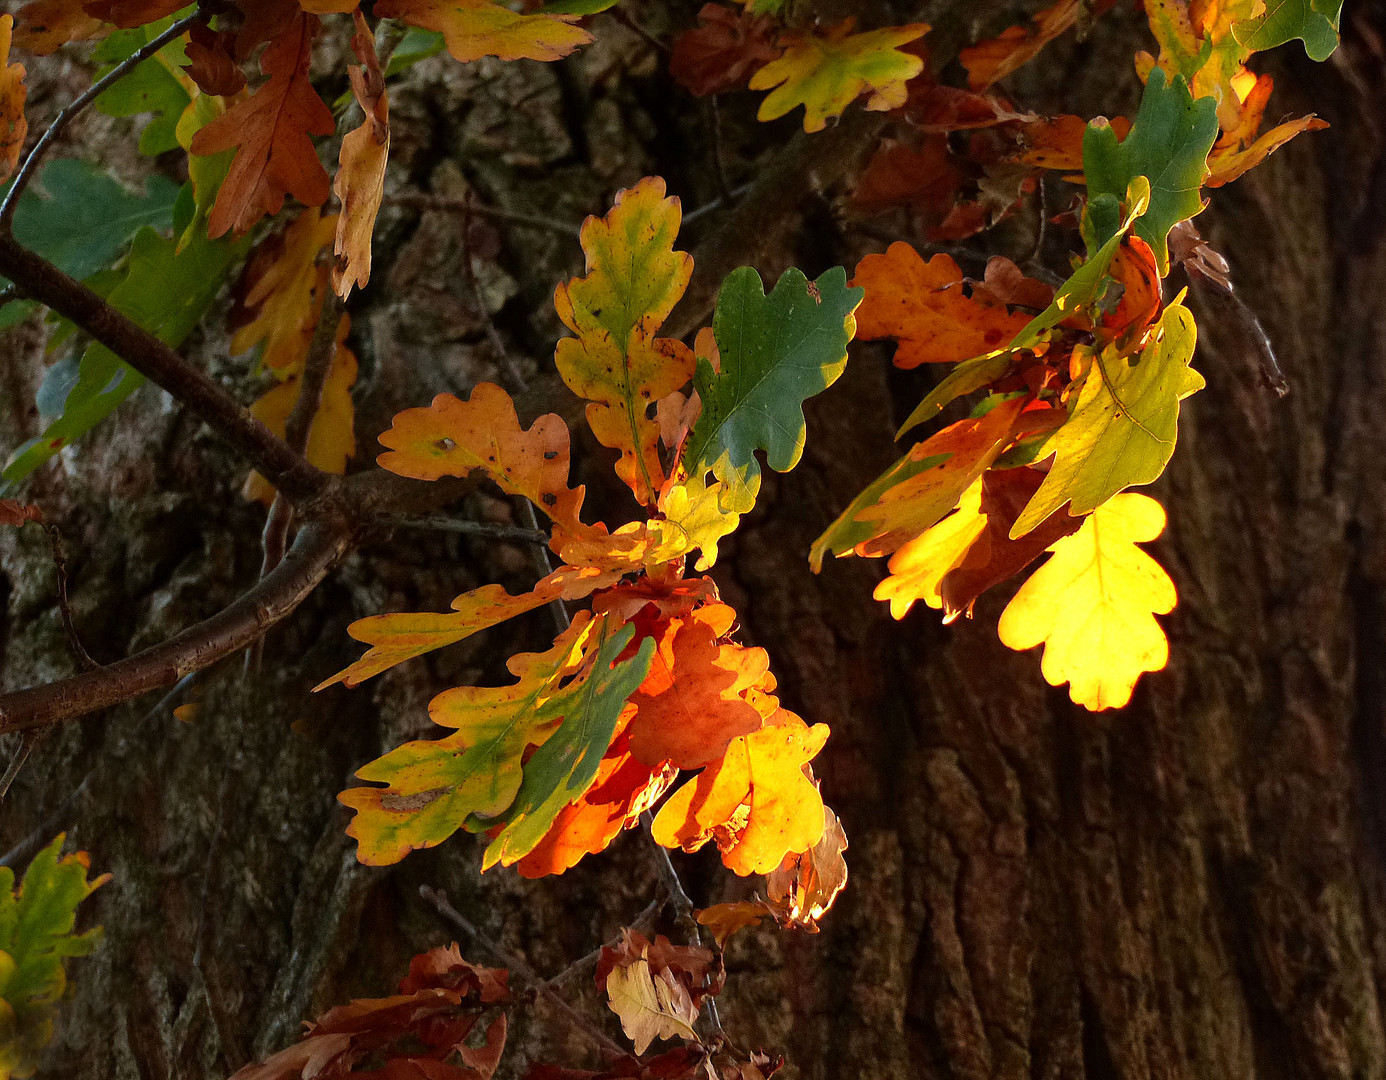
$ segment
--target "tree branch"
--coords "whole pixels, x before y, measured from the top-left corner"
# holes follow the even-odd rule
[[[321,494],[330,480],[272,433],[220,385],[180,356],[175,350],[110,306],[99,296],[8,235],[0,233],[0,275],[20,283],[25,295],[53,309],[103,344],[142,375],[174,397],[244,455],[279,490],[295,502]]]
[[[77,718],[175,683],[191,672],[202,670],[247,646],[293,611],[348,551],[354,530],[345,520],[321,521],[307,523],[281,565],[221,612],[185,630],[164,643],[103,668],[43,686],[0,695],[0,734],[25,730],[55,722]]]

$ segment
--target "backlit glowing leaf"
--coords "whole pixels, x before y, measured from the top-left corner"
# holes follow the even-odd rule
[[[658,644],[648,675],[631,701],[637,710],[627,729],[632,755],[652,767],[668,760],[681,769],[696,769],[723,756],[732,738],[753,732],[763,724],[761,714],[745,699],[745,691],[759,684],[769,669],[766,650],[720,641],[730,631],[736,613],[725,604],[708,604],[681,618],[671,619]]]
[[[715,839],[725,864],[740,876],[768,872],[778,867],[788,853],[807,851],[821,840],[825,824],[823,804],[816,785],[804,768],[819,753],[829,733],[826,725],[808,726],[797,716],[783,709],[773,716],[774,724],[732,741],[722,760],[709,766],[671,795],[655,817],[653,834],[658,844],[692,851]]]
[[[846,367],[846,347],[855,332],[853,312],[861,302],[864,290],[846,287],[846,272],[839,266],[826,271],[811,285],[798,269],[787,270],[767,297],[757,271],[742,266],[723,281],[714,316],[714,330],[720,357],[720,372],[705,357],[698,360],[695,387],[702,401],[702,411],[685,445],[681,463],[689,475],[704,475],[709,468],[724,486],[720,496],[722,508],[744,514],[752,508],[762,479],[755,451],[765,449],[769,466],[779,472],[789,472],[799,461],[807,435],[802,402],[830,386]]]
[[[287,195],[292,195],[307,206],[320,206],[329,197],[329,181],[309,136],[331,134],[335,129],[334,117],[308,81],[312,42],[317,34],[318,18],[301,13],[266,47],[260,62],[261,72],[270,78],[248,98],[202,128],[192,140],[191,153],[210,156],[234,147],[238,149],[209,218],[209,235],[215,238],[233,229],[238,235],[250,229],[262,216],[278,214]]]
[[[663,538],[657,550],[662,558],[671,559],[696,549],[702,551],[695,569],[701,573],[715,564],[718,553],[718,542],[737,528],[742,514],[725,508],[722,504],[722,482],[713,480],[709,485],[706,472],[666,484],[660,498],[659,509],[664,516],[658,525]]]
[[[373,7],[376,16],[398,19],[414,27],[443,33],[449,53],[458,61],[467,62],[490,56],[511,60],[524,58],[542,61],[558,60],[593,39],[588,32],[575,25],[577,16],[547,13],[520,14],[490,0],[382,0]]]
[[[475,815],[484,822],[508,813],[508,822],[497,843],[513,863],[537,843],[561,807],[581,796],[591,786],[629,694],[644,676],[654,642],[648,641],[632,659],[612,664],[634,634],[631,626],[609,633],[604,619],[580,615],[546,653],[513,656],[507,666],[519,681],[500,688],[459,687],[438,695],[429,706],[431,719],[457,732],[440,740],[408,742],[357,771],[359,779],[386,783],[387,788],[359,787],[342,792],[338,800],[357,811],[347,833],[359,841],[358,858],[371,866],[397,862],[410,851],[438,845]],[[530,828],[551,799],[555,805],[526,847]],[[540,747],[525,763],[524,752],[531,745]]]
[[[1327,122],[1311,115],[1280,124],[1261,135],[1250,146],[1238,151],[1222,152],[1216,149],[1209,157],[1210,174],[1206,182],[1207,187],[1219,187],[1231,182],[1260,163],[1273,152],[1300,133],[1324,129],[1329,126]]]
[[[767,901],[781,921],[817,933],[819,922],[831,907],[847,883],[848,871],[843,853],[849,845],[840,822],[831,809],[824,806],[825,824],[823,836],[815,846],[802,853],[789,853],[781,865],[766,877]]]
[[[656,337],[659,328],[683,293],[693,269],[690,255],[672,249],[682,216],[677,198],[665,198],[665,184],[661,178],[647,178],[617,195],[614,208],[603,218],[588,217],[581,230],[588,274],[558,286],[554,302],[561,320],[577,336],[559,341],[555,359],[560,374],[572,391],[592,402],[587,409],[587,420],[599,443],[620,451],[616,472],[643,504],[653,505],[664,478],[658,451],[659,427],[651,413],[657,401],[683,386],[694,373],[693,353],[682,342]]]
[[[339,168],[333,188],[342,205],[334,246],[338,261],[333,270],[334,286],[341,297],[346,298],[353,287],[364,287],[370,276],[372,234],[384,191],[384,177],[390,142],[388,98],[370,30],[360,12],[355,11],[356,31],[352,38],[352,46],[362,66],[348,68],[354,95],[364,114],[363,124],[344,135],[339,157]]]
[[[925,262],[910,244],[896,242],[883,254],[867,255],[858,265],[852,284],[865,288],[865,298],[856,313],[858,337],[865,339],[893,338],[900,342],[893,361],[897,367],[908,369],[925,362],[956,363],[1006,346],[1031,319],[1026,313],[1012,313],[984,295],[965,295],[963,273],[951,257],[940,253]]]
[[[1179,303],[1169,306],[1145,350],[1124,359],[1108,348],[1096,357],[1072,405],[1070,418],[1053,436],[1048,446],[1055,450],[1054,462],[1044,481],[1011,530],[1012,538],[1022,536],[1071,499],[1070,515],[1084,516],[1126,487],[1151,483],[1162,473],[1175,447],[1180,401],[1204,386],[1204,379],[1189,366],[1197,338],[1193,315]]]
[[[539,417],[527,431],[521,427],[511,397],[493,383],[480,383],[465,402],[450,394],[437,395],[430,406],[406,410],[395,415],[391,428],[380,436],[380,443],[389,449],[377,459],[381,467],[397,474],[430,481],[446,476],[465,477],[478,468],[508,493],[525,497],[556,521],[577,529],[584,488],[569,489],[570,444],[567,424],[554,413]]]
[[[1219,131],[1215,101],[1211,98],[1194,99],[1182,75],[1169,82],[1159,68],[1151,71],[1139,112],[1129,134],[1120,143],[1111,125],[1096,121],[1090,124],[1083,144],[1084,172],[1090,199],[1106,194],[1122,200],[1135,177],[1145,176],[1150,182],[1150,201],[1147,210],[1136,219],[1134,228],[1155,253],[1161,274],[1168,273],[1167,237],[1172,226],[1199,213],[1205,205],[1199,190],[1208,177],[1207,158]]]
[[[906,82],[923,71],[923,59],[899,49],[929,32],[926,24],[916,23],[852,34],[853,21],[848,19],[822,36],[811,34],[786,34],[781,40],[785,54],[756,71],[749,84],[754,91],[774,88],[761,104],[757,118],[765,122],[783,116],[799,105],[805,106],[804,129],[807,133],[822,130],[828,120],[841,114],[861,93],[871,93],[866,109],[883,112],[906,104]]]
[[[892,618],[903,619],[915,602],[921,600],[931,608],[942,609],[943,602],[939,587],[943,577],[965,557],[969,549],[986,528],[987,521],[980,511],[982,484],[980,478],[966,490],[954,511],[918,536],[902,545],[891,557],[888,565],[890,574],[877,585],[873,594],[875,599],[889,602]]]
[[[1177,602],[1175,587],[1165,571],[1135,544],[1157,538],[1165,526],[1165,513],[1156,501],[1138,493],[1122,493],[1089,514],[1080,531],[1053,544],[1051,558],[1030,577],[1003,612],[998,629],[1003,644],[1020,651],[1044,644],[1042,672],[1052,686],[1069,682],[1072,699],[1092,711],[1125,706],[1142,672],[1162,670],[1168,659],[1168,642],[1153,615],[1171,612]]]
[[[27,95],[24,66],[18,63],[9,63],[9,56],[14,20],[12,15],[0,16],[0,181],[6,180],[16,167],[28,130],[24,109]]]

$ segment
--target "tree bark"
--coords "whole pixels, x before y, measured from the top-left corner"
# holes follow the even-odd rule
[[[1198,225],[1232,263],[1238,294],[1263,321],[1292,389],[1282,401],[1260,385],[1259,352],[1244,320],[1195,294],[1205,390],[1186,402],[1174,463],[1153,491],[1169,511],[1168,533],[1151,548],[1179,585],[1168,669],[1143,680],[1129,709],[1090,715],[1041,680],[1038,657],[1002,648],[994,628],[1009,589],[979,601],[976,618],[944,629],[927,609],[895,624],[871,595],[881,564],[844,559],[811,576],[808,544],[896,453],[890,438],[924,383],[889,368],[879,347],[855,346],[845,377],[809,409],[809,446],[796,472],[768,476],[760,506],[723,550],[715,574],[749,641],[768,648],[787,706],[833,729],[817,773],[850,838],[851,882],[818,936],[762,929],[733,938],[721,1016],[735,1042],[787,1054],[789,1077],[1087,1080],[1340,1080],[1386,1077],[1386,665],[1386,407],[1386,244],[1382,244],[1386,83],[1365,34],[1386,24],[1349,2],[1342,50],[1330,65],[1309,65],[1293,45],[1271,59],[1282,113],[1319,112],[1333,128],[1298,139],[1240,182],[1216,192]],[[113,876],[82,917],[106,927],[101,949],[75,963],[45,1076],[217,1078],[296,1039],[300,1021],[351,997],[389,994],[411,955],[455,936],[416,892],[429,883],[503,946],[550,975],[612,936],[655,896],[658,872],[638,831],[564,876],[530,882],[502,869],[480,876],[477,840],[461,836],[385,870],[359,866],[335,795],[363,762],[428,729],[426,701],[449,684],[503,679],[503,658],[552,638],[546,612],[389,672],[357,689],[307,690],[358,655],[345,624],[378,610],[443,609],[456,593],[489,581],[529,587],[530,553],[516,545],[403,529],[366,543],[268,640],[258,673],[235,660],[163,700],[156,694],[43,734],[2,806],[0,842],[18,866],[60,829]],[[392,94],[392,191],[476,196],[486,204],[574,223],[642,174],[664,174],[688,210],[715,198],[705,116],[665,84],[661,60],[635,35],[604,21],[595,46],[559,65],[424,62]],[[144,388],[106,425],[36,478],[27,492],[64,531],[76,623],[89,652],[108,664],[218,611],[255,579],[263,510],[236,497],[243,471],[233,454],[159,391]],[[383,215],[377,278],[353,308],[361,468],[393,411],[506,374],[486,335],[493,318],[515,363],[541,381],[559,328],[549,302],[554,282],[580,269],[580,251],[560,232],[473,220],[482,311],[465,281],[459,216],[398,206]],[[1118,9],[1082,43],[1059,41],[1014,82],[1015,97],[1034,109],[1113,115],[1134,105],[1131,53],[1150,46],[1139,14]],[[4,689],[37,685],[76,672],[56,611],[47,541],[37,529],[0,530]],[[879,248],[808,183],[791,223],[740,254],[769,277],[794,262],[812,274]],[[33,434],[43,335],[33,323],[7,336],[0,441],[11,446]],[[536,1060],[591,1064],[591,1048],[540,1003],[514,1034],[505,1076]],[[756,127],[748,94],[723,102],[728,154],[752,163],[793,126]],[[634,510],[610,484],[606,452],[574,430],[592,512],[615,525]],[[753,889],[707,853],[675,857],[698,904],[743,897]],[[227,360],[223,330],[209,325],[192,354],[247,401],[254,391],[245,358]],[[90,115],[76,126],[66,152],[128,142],[128,124]],[[687,18],[694,5],[642,5],[631,14],[657,34]],[[972,3],[939,0],[926,14],[950,33],[976,13]],[[474,492],[467,513],[507,521],[501,498]],[[589,987],[572,1000],[618,1035]],[[196,699],[201,711],[180,723],[170,706]],[[716,226],[711,213],[689,228],[690,245]],[[30,75],[48,87],[62,80],[36,63]]]

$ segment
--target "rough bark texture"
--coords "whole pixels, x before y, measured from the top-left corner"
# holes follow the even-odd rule
[[[1004,650],[993,629],[1004,596],[984,599],[973,622],[942,629],[928,610],[895,625],[869,594],[883,567],[850,559],[808,575],[808,543],[893,455],[890,433],[921,387],[862,347],[841,382],[811,409],[809,450],[796,473],[770,479],[761,506],[721,557],[717,576],[751,640],[769,649],[789,706],[834,729],[819,775],[851,838],[849,889],[817,938],[759,931],[735,939],[722,1017],[736,1041],[786,1052],[791,1076],[1069,1080],[1342,1080],[1386,1077],[1386,667],[1386,485],[1382,481],[1386,311],[1380,63],[1354,27],[1332,65],[1276,57],[1279,110],[1324,114],[1334,128],[1302,139],[1214,200],[1201,223],[1270,333],[1293,390],[1282,402],[1259,387],[1255,344],[1227,309],[1201,306],[1198,363],[1210,386],[1188,404],[1173,467],[1157,488],[1172,525],[1155,550],[1180,586],[1169,670],[1144,680],[1128,710],[1092,716],[1041,681],[1037,655]],[[412,953],[454,936],[416,896],[420,883],[439,887],[492,937],[550,974],[607,939],[654,895],[655,865],[638,833],[562,877],[533,883],[501,870],[478,876],[478,844],[461,838],[385,871],[358,866],[334,796],[359,764],[427,728],[425,702],[445,684],[496,677],[508,652],[545,642],[545,615],[388,673],[363,688],[309,696],[307,688],[357,654],[344,625],[369,611],[443,607],[456,592],[492,580],[523,588],[533,572],[526,550],[403,529],[366,546],[269,640],[258,675],[231,662],[198,683],[203,708],[190,724],[151,698],[45,734],[3,805],[0,847],[45,840],[62,828],[113,878],[85,916],[106,926],[104,947],[75,966],[47,1076],[216,1078],[294,1039],[300,1020],[351,996],[388,993]],[[560,65],[425,62],[393,94],[392,191],[459,195],[470,185],[485,203],[574,222],[642,174],[660,172],[690,208],[714,198],[704,116],[662,82],[662,58],[608,19],[594,47]],[[29,487],[68,539],[77,626],[99,662],[125,655],[219,609],[255,576],[262,509],[238,501],[239,463],[160,392],[148,389]],[[353,313],[363,370],[357,430],[364,455],[395,410],[503,373],[462,272],[459,218],[396,208],[385,214],[377,276]],[[475,222],[481,297],[524,371],[550,370],[553,283],[579,265],[576,245],[558,233]],[[56,613],[46,540],[30,528],[0,533],[4,687],[30,685],[75,671]],[[1129,109],[1141,17],[1120,8],[1083,44],[1059,42],[1014,87],[1029,105],[1092,115]],[[791,220],[738,253],[767,273],[850,262],[881,241],[844,229],[828,201],[811,194]],[[31,324],[3,339],[0,444],[31,435],[42,333]],[[530,1060],[591,1061],[586,1043],[540,1007],[514,1040],[507,1076]],[[756,129],[745,94],[723,106],[728,157],[762,168],[790,125]],[[123,176],[138,174],[127,124],[88,116],[67,152],[96,145]],[[679,860],[697,902],[737,897],[749,890],[709,856]],[[37,127],[81,79],[56,58],[33,65]],[[221,328],[209,326],[193,355],[249,398],[247,361],[226,358]],[[623,515],[600,449],[578,435],[596,512]],[[1003,6],[939,1],[925,15],[958,39]],[[687,20],[695,4],[634,4],[632,14],[658,35]],[[505,501],[473,494],[466,512],[505,519]]]

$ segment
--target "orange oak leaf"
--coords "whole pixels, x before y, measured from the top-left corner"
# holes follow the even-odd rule
[[[848,870],[843,854],[849,844],[839,820],[830,808],[824,806],[825,825],[822,837],[813,847],[801,853],[789,853],[782,864],[768,875],[766,885],[769,906],[774,910],[781,921],[816,933],[820,922],[847,884]]]
[[[1058,0],[1058,2],[1036,14],[1028,26],[1011,26],[997,37],[962,50],[958,56],[968,72],[968,85],[975,90],[986,89],[1017,70],[1035,56],[1049,43],[1071,28],[1082,17],[1094,19],[1116,4],[1114,0]]]
[[[0,499],[0,525],[20,526],[28,522],[35,522],[40,523],[44,520],[41,509],[35,504],[25,504],[13,499]]]
[[[236,35],[229,31],[214,31],[200,23],[189,28],[185,54],[187,61],[186,74],[204,94],[227,97],[237,95],[245,86],[247,81],[244,73],[232,54]]]
[[[926,263],[910,244],[895,241],[884,254],[867,255],[858,265],[852,285],[864,287],[867,295],[856,313],[858,338],[866,339],[893,338],[900,342],[893,361],[897,367],[908,369],[925,362],[956,363],[1006,346],[1032,318],[1023,312],[1012,313],[985,294],[966,295],[962,273],[953,258],[940,252]]]
[[[679,199],[666,196],[665,180],[649,176],[616,196],[614,208],[603,218],[587,217],[580,234],[589,274],[558,285],[554,301],[560,319],[576,336],[558,341],[554,360],[564,381],[576,394],[589,400],[586,419],[600,444],[621,451],[615,471],[644,505],[654,505],[664,478],[658,450],[659,425],[649,413],[657,401],[691,380],[696,366],[692,351],[680,341],[656,337],[659,328],[683,294],[692,272],[692,256],[673,249],[681,218]]]
[[[670,619],[656,649],[648,676],[630,701],[637,709],[628,729],[633,756],[652,766],[668,761],[683,769],[699,768],[723,756],[731,740],[761,728],[762,715],[745,699],[745,691],[759,685],[769,668],[766,650],[719,641],[730,632],[736,613],[726,604],[714,603],[699,608],[686,617]]]
[[[724,948],[728,939],[741,929],[756,927],[767,918],[774,918],[774,912],[764,901],[736,901],[714,905],[697,913],[697,922],[710,930],[719,948]]]
[[[370,276],[372,234],[384,191],[384,177],[390,143],[387,94],[372,35],[363,15],[357,10],[354,14],[356,29],[350,43],[362,66],[348,68],[353,91],[365,117],[363,123],[343,137],[334,191],[342,205],[334,247],[338,261],[332,270],[334,287],[344,300],[353,287],[364,287]]]
[[[917,146],[886,140],[873,155],[851,196],[851,204],[855,209],[871,213],[899,206],[908,206],[923,216],[925,227],[936,226],[947,218],[957,200],[959,190],[969,179],[950,150],[945,134],[936,134],[926,138]]]
[[[692,851],[715,839],[726,865],[740,876],[768,872],[778,866],[789,852],[807,851],[821,839],[824,828],[823,803],[816,784],[805,768],[821,749],[829,733],[826,725],[809,726],[788,710],[781,709],[767,726],[732,741],[723,757],[673,793],[655,817],[653,833],[658,844]]]
[[[28,130],[24,109],[27,95],[24,65],[17,63],[10,64],[8,60],[14,23],[13,15],[0,16],[0,181],[7,179],[16,167]]]
[[[1032,309],[1037,313],[1047,308],[1053,300],[1054,288],[1046,283],[1026,276],[1014,262],[1004,256],[993,256],[988,260],[982,281],[972,281],[972,296],[979,301],[998,305],[1017,306]]]
[[[990,470],[983,476],[980,512],[985,518],[985,526],[960,562],[942,576],[939,587],[946,623],[963,614],[970,614],[973,603],[980,594],[1020,572],[1060,539],[1077,531],[1083,523],[1083,518],[1070,516],[1065,508],[1060,508],[1029,532],[1014,540],[1010,538],[1011,528],[1043,481],[1044,474],[1032,468]]]
[[[567,424],[554,413],[539,417],[527,431],[521,427],[511,397],[496,384],[479,383],[465,402],[450,394],[439,394],[429,406],[400,411],[378,441],[389,449],[378,457],[378,464],[393,473],[433,481],[444,476],[465,477],[479,468],[508,494],[524,496],[556,522],[577,533],[587,531],[577,520],[586,488],[569,489],[570,444]]]
[[[50,55],[65,43],[90,39],[108,31],[108,27],[85,11],[82,4],[71,0],[36,0],[18,9],[14,16],[15,24],[13,45],[39,56]]]
[[[241,25],[235,33],[235,60],[242,61],[248,59],[259,45],[277,39],[287,32],[303,10],[296,0],[231,0],[242,16]]]
[[[196,133],[189,150],[196,155],[208,156],[236,147],[236,153],[209,218],[208,235],[214,239],[230,231],[243,234],[263,216],[277,214],[289,194],[308,206],[320,206],[330,194],[328,177],[317,157],[310,135],[329,135],[336,129],[331,113],[309,82],[311,47],[318,30],[318,18],[301,12],[296,14],[286,30],[270,42],[259,63],[269,81]]]
[[[619,734],[603,757],[595,783],[581,798],[560,810],[552,827],[532,850],[513,865],[523,877],[533,878],[566,872],[586,855],[603,851],[622,830],[635,827],[642,813],[660,799],[677,777],[678,769],[671,765],[652,767],[636,760],[629,751],[629,740]]]
[[[775,43],[775,23],[770,17],[732,9],[718,3],[706,3],[698,13],[698,26],[682,33],[674,41],[669,62],[670,75],[696,96],[707,96],[727,92],[743,85],[753,69],[779,56],[780,50]]]
[[[705,577],[685,578],[664,582],[643,575],[633,581],[605,590],[593,598],[593,609],[597,612],[608,612],[616,622],[632,621],[637,613],[648,607],[660,618],[666,619],[685,616],[701,603],[718,601],[719,597],[715,582]]]
[[[351,391],[357,377],[358,360],[344,342],[350,327],[349,317],[343,315],[338,328],[334,355],[310,429],[305,455],[310,463],[327,472],[339,475],[344,474],[347,460],[355,454],[354,413]],[[251,405],[251,412],[275,434],[283,436],[289,417],[299,397],[301,376],[295,372]],[[273,502],[273,487],[258,473],[252,473],[246,485],[245,497],[267,503]]]
[[[308,1024],[301,1041],[259,1063],[246,1065],[231,1080],[334,1080],[360,1074],[356,1069],[370,1062],[369,1072],[398,1077],[426,1077],[430,1080],[491,1080],[506,1042],[506,1014],[498,1014],[483,1031],[479,1044],[472,1034],[486,1010],[509,1001],[508,971],[474,966],[463,960],[455,944],[415,956],[396,997],[357,1000],[335,1007]],[[454,1056],[462,1062],[461,1066],[450,1063]]]
[[[1330,124],[1310,114],[1281,124],[1263,134],[1245,149],[1237,151],[1220,151],[1216,148],[1210,155],[1208,163],[1210,174],[1204,185],[1211,187],[1219,187],[1231,182],[1258,164],[1285,143],[1302,132],[1326,129]]]
[[[1114,310],[1101,318],[1103,340],[1119,340],[1123,352],[1134,351],[1144,344],[1146,332],[1159,317],[1163,308],[1162,281],[1154,252],[1143,238],[1131,234],[1122,241],[1109,267],[1109,273],[1122,288],[1121,297]]]
[[[322,215],[317,207],[310,207],[301,212],[287,228],[259,244],[243,272],[231,318],[236,327],[230,343],[230,352],[236,356],[263,342],[262,365],[283,375],[298,370],[306,357],[318,319],[329,271],[319,258],[338,230],[338,214]]]
[[[449,52],[457,61],[468,62],[487,56],[496,56],[503,60],[528,59],[543,61],[559,60],[593,38],[588,32],[574,24],[578,16],[547,13],[520,14],[489,0],[383,0],[374,6],[374,15],[398,19],[413,26],[442,33]]]
[[[752,90],[772,89],[760,106],[756,117],[763,121],[776,119],[802,104],[805,108],[804,131],[821,131],[829,118],[838,116],[862,93],[872,94],[864,107],[871,111],[886,111],[904,106],[908,92],[906,83],[924,69],[921,57],[900,50],[930,31],[928,24],[914,23],[853,34],[854,19],[848,18],[824,35],[789,33],[781,38],[785,54],[756,71],[748,84]]]

